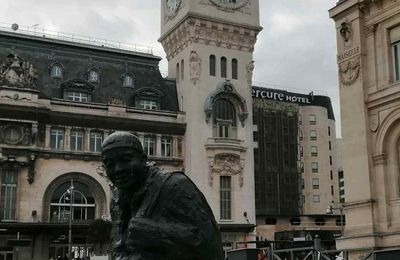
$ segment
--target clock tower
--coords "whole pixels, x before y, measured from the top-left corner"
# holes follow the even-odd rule
[[[184,112],[187,125],[185,136],[185,172],[192,179],[205,195],[221,228],[223,241],[227,247],[237,241],[245,241],[252,233],[255,223],[253,134],[251,84],[253,67],[253,53],[257,35],[262,29],[259,24],[259,0],[161,0],[161,36],[159,40],[162,44],[168,59],[168,77],[176,79],[177,90],[180,108]]]

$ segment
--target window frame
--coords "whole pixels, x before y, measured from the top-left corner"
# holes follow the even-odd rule
[[[320,187],[320,185],[319,178],[312,178],[312,188],[315,189],[319,189]]]
[[[212,54],[209,57],[209,75],[212,76],[216,76],[216,56]]]
[[[70,149],[73,151],[83,151],[84,143],[84,131],[77,129],[71,129],[70,136]],[[80,138],[80,146],[79,148],[77,144],[79,143],[78,141]],[[77,133],[80,133],[80,135],[77,135]]]
[[[156,137],[153,135],[144,135],[143,140],[143,145],[144,151],[148,156],[152,156],[156,155]]]
[[[220,66],[221,72],[220,70],[221,74],[221,78],[227,78],[227,58],[223,56],[223,57],[220,58]]]
[[[232,218],[232,180],[231,176],[220,176],[220,199],[219,197],[220,203],[220,220],[231,220]]]
[[[313,114],[311,115],[309,115],[309,124],[312,125],[316,125],[317,121],[317,116]]]
[[[237,139],[237,115],[235,107],[230,100],[221,98],[215,101],[213,105],[213,137],[220,138],[233,139]]]
[[[92,130],[94,131],[90,131],[89,136],[89,148],[91,152],[101,152],[101,144],[104,139],[104,133],[100,131],[96,130]],[[97,134],[100,135],[100,139],[97,135]]]
[[[318,156],[318,147],[316,146],[311,146],[310,149],[311,156],[315,157]]]
[[[173,138],[169,136],[162,136],[161,139],[161,156],[166,157],[173,157]]]
[[[65,130],[60,128],[51,128],[50,133],[50,148],[56,150],[63,150],[65,145],[64,143],[65,141]],[[54,137],[55,139],[52,138]],[[61,140],[60,138],[61,136]]]
[[[91,96],[89,93],[80,91],[72,90],[66,90],[64,96],[66,100],[76,102],[85,103],[89,103],[91,100]]]
[[[231,61],[231,67],[232,79],[233,79],[237,80],[238,78],[238,71],[239,73],[238,66],[238,60],[235,58],[234,57]]]
[[[100,82],[100,73],[97,69],[93,68],[89,70],[87,76],[88,82],[92,83],[96,83]],[[95,75],[97,77],[92,77]]]
[[[313,141],[317,140],[318,139],[317,135],[317,131],[315,130],[310,130],[309,134],[310,132],[310,140]]]
[[[4,168],[0,168],[1,179],[0,192],[0,221],[15,221],[17,218],[17,210],[16,212],[17,205],[17,201],[18,179],[18,170],[16,169]],[[11,176],[11,182],[10,180],[9,173]]]
[[[393,59],[393,64],[394,78],[393,76],[394,82],[396,82],[400,81],[400,41],[396,41],[392,43],[391,44],[392,53]]]
[[[318,173],[319,171],[319,167],[318,162],[311,162],[311,169],[313,173]]]

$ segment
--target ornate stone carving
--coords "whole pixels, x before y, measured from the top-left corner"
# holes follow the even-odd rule
[[[189,63],[190,69],[190,78],[193,83],[196,84],[197,80],[199,80],[201,73],[201,61],[200,57],[196,51],[191,51],[189,61],[190,59],[190,65]]]
[[[378,112],[377,114],[370,115],[369,119],[369,123],[370,129],[372,132],[376,132],[378,130],[380,123],[379,116]]]
[[[209,0],[210,2],[224,11],[233,11],[238,10],[242,8],[249,3],[249,0]]]
[[[26,61],[20,57],[16,54],[9,54],[0,66],[0,84],[4,84],[9,86],[23,88],[36,88],[36,81],[38,77],[36,70],[30,62]]]
[[[9,95],[4,95],[0,96],[0,98],[4,99],[8,99],[16,101],[31,101],[31,99],[24,97],[20,97],[18,93],[15,93],[15,94],[11,96]]]
[[[215,154],[215,157],[211,158],[209,162],[209,185],[213,187],[213,176],[216,175],[222,176],[225,175],[239,175],[239,183],[240,187],[243,187],[243,172],[244,164],[241,160],[240,156],[236,154],[226,153]]]
[[[353,37],[352,23],[347,21],[345,21],[340,25],[339,32],[344,42],[345,49],[346,48],[350,48],[352,47]]]
[[[31,145],[32,141],[31,135],[32,137],[31,128],[26,125],[22,125],[11,123],[5,123],[1,125],[0,126],[0,142],[12,145]]]
[[[178,25],[178,27],[170,33],[165,36],[160,40],[167,55],[168,60],[172,59],[175,55],[185,48],[191,43],[195,42],[207,45],[212,45],[219,46],[223,48],[242,50],[244,51],[253,52],[256,41],[256,37],[260,29],[258,28],[252,28],[236,27],[234,28],[230,25],[224,23],[205,20],[200,18],[190,18]]]
[[[246,76],[248,84],[251,86],[252,82],[253,73],[254,67],[254,61],[252,61],[247,65],[246,66]]]
[[[204,110],[206,117],[206,122],[208,123],[212,115],[212,111],[213,105],[217,100],[221,98],[225,98],[229,100],[233,103],[236,108],[238,112],[239,119],[243,127],[245,125],[245,121],[248,116],[247,108],[245,99],[236,91],[233,84],[228,80],[224,82],[219,83],[215,91],[214,91],[206,98]]]
[[[339,64],[339,78],[341,83],[346,86],[352,85],[359,77],[360,73],[361,66],[360,65],[360,60],[361,59],[357,58],[352,60]]]
[[[109,105],[124,106],[125,106],[125,103],[122,98],[118,97],[111,97],[108,103]]]

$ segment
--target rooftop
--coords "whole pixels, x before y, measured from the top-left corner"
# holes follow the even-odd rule
[[[33,36],[45,39],[52,39],[81,44],[89,45],[107,49],[121,50],[128,51],[143,53],[148,54],[153,54],[153,47],[149,46],[121,42],[110,40],[75,34],[55,31],[49,30],[42,28],[37,27],[37,25],[27,26],[19,25],[15,23],[13,24],[0,22],[0,31],[9,32],[21,35]]]

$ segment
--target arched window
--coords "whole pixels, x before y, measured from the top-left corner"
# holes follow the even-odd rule
[[[213,108],[213,136],[223,138],[236,138],[236,112],[234,107],[231,102],[226,99],[219,99],[214,103]]]
[[[232,59],[232,64],[231,62],[232,70],[232,79],[238,79],[238,63],[237,59]]]
[[[181,79],[184,80],[184,61],[182,58],[181,63],[180,67],[181,65]]]
[[[226,57],[221,57],[221,76],[222,78],[226,78],[227,76],[227,61]]]
[[[51,221],[54,222],[68,222],[71,216],[73,221],[78,221],[93,220],[95,217],[95,210],[96,204],[93,196],[90,192],[86,184],[79,182],[74,182],[73,184],[74,188],[70,190],[71,184],[70,182],[65,182],[56,189],[52,195],[50,207]]]
[[[209,60],[209,64],[210,76],[216,76],[216,59],[215,55],[210,55]]]
[[[176,66],[176,81],[178,84],[179,80],[180,71],[179,68],[179,63],[177,63]]]

